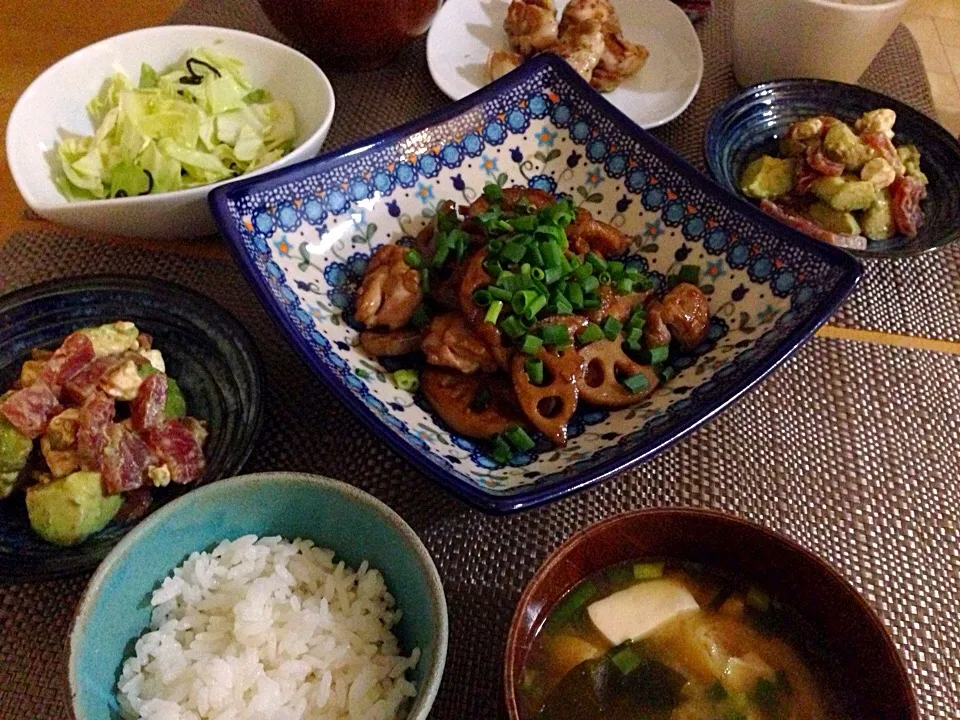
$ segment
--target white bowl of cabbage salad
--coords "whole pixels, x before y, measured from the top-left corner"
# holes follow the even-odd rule
[[[41,74],[22,94],[11,113],[6,136],[7,159],[14,181],[29,207],[46,220],[97,233],[157,238],[194,237],[216,232],[205,198],[213,186],[315,157],[329,130],[335,107],[333,89],[320,67],[294,49],[254,34],[222,28],[198,26],[161,26],[126,33],[98,42],[64,58]]]

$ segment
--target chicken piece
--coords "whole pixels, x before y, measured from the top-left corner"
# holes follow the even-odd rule
[[[584,80],[589,82],[597,65],[605,51],[605,42],[602,24],[596,20],[587,20],[582,22],[568,24],[565,30],[561,35],[558,43],[550,50],[563,58]]]
[[[383,326],[391,330],[396,330],[406,325],[422,300],[419,271],[407,265],[404,259],[406,248],[394,245],[385,245],[378,249],[371,259],[357,293],[356,318],[370,328]]]
[[[479,370],[488,373],[496,371],[499,365],[487,344],[475,335],[461,314],[451,313],[435,317],[424,331],[422,342],[422,348],[426,356],[427,362],[433,365],[449,367],[466,374],[472,374]]]
[[[672,340],[672,336],[663,319],[663,307],[659,300],[654,297],[649,300],[646,305],[646,321],[644,325],[643,339],[646,346],[650,349],[661,347],[669,346]]]
[[[575,219],[565,230],[572,249],[577,253],[583,254],[592,251],[603,257],[610,257],[622,254],[630,246],[631,238],[612,225],[595,219],[589,211],[578,208]]]
[[[486,66],[488,75],[491,81],[499,79],[521,65],[524,60],[523,56],[516,52],[504,50],[494,50],[489,53]]]
[[[375,357],[392,357],[415,352],[420,349],[420,333],[414,329],[401,330],[385,332],[371,331],[364,331],[360,333],[360,344],[369,354]]]
[[[40,443],[41,451],[54,479],[66,476],[80,468],[80,460],[77,450],[76,436],[79,417],[79,408],[68,408],[52,419]]]
[[[512,0],[503,26],[512,48],[525,57],[547,49],[557,42],[558,25],[552,0]]]
[[[709,304],[707,298],[699,288],[689,283],[680,283],[666,294],[662,301],[660,313],[665,324],[683,349],[691,350],[701,343],[705,337],[709,323]]]
[[[620,33],[604,33],[604,50],[594,70],[590,81],[592,86],[600,92],[610,92],[616,89],[620,84],[640,71],[648,60],[649,52],[645,46],[626,40]]]
[[[571,26],[588,21],[597,21],[603,26],[604,30],[615,33],[621,32],[620,22],[615,9],[609,0],[571,0],[564,9],[559,26],[559,31],[561,35],[568,31]]]
[[[612,317],[624,324],[630,317],[635,309],[644,304],[650,295],[650,291],[634,292],[621,295],[609,286],[604,285],[599,288],[601,307],[591,311],[586,315],[590,321],[601,325],[607,317]]]
[[[458,373],[450,370],[429,367],[421,373],[421,387],[427,400],[437,415],[456,432],[469,437],[488,439],[506,430],[511,426],[524,424],[523,416],[510,401],[511,395],[498,379]]]

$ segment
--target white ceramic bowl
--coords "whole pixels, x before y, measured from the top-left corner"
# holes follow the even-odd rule
[[[221,51],[244,62],[246,75],[253,84],[293,103],[299,132],[293,152],[251,174],[256,174],[288,165],[316,156],[329,130],[335,107],[333,88],[319,67],[302,54],[280,43],[249,33],[215,27],[193,26],[163,26],[134,31],[109,38],[73,53],[43,72],[22,94],[11,113],[6,135],[7,160],[14,180],[27,205],[43,218],[62,224],[99,233],[159,238],[193,237],[216,232],[206,200],[209,189],[230,180],[190,189],[135,197],[70,202],[56,189],[50,157],[61,134],[91,134],[95,129],[85,107],[113,71],[121,68],[136,81],[142,61],[160,69],[177,61],[186,52],[199,46],[216,46]]]

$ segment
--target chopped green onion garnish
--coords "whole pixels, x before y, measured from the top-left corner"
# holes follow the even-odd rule
[[[503,309],[503,302],[498,300],[492,300],[488,308],[484,319],[486,323],[496,324],[500,314]]]
[[[494,439],[491,451],[491,456],[497,463],[502,464],[509,462],[513,455],[513,451],[509,444],[502,438],[498,436]]]
[[[436,249],[432,261],[432,265],[436,268],[441,268],[447,260],[452,247],[447,241],[442,243],[438,241]],[[445,238],[448,236],[438,234],[438,238],[441,237]]]
[[[676,370],[671,366],[666,366],[660,370],[660,376],[662,381],[666,382],[672,379],[676,374]]]
[[[489,286],[487,290],[492,300],[499,300],[505,302],[511,301],[513,297],[513,293],[497,286]]]
[[[541,269],[544,264],[544,260],[539,248],[536,244],[530,244],[527,248],[525,259],[528,262],[536,269]]]
[[[578,334],[577,338],[581,344],[587,344],[601,340],[604,338],[604,333],[600,326],[592,322]]]
[[[616,281],[616,288],[619,293],[623,294],[627,294],[633,291],[633,282],[630,278],[622,277]]]
[[[531,383],[538,386],[542,384],[544,380],[544,368],[542,360],[538,358],[528,358],[525,363],[525,368],[529,379]]]
[[[514,313],[518,314],[522,314],[527,307],[538,297],[537,291],[529,290],[515,292],[511,300],[511,305]]]
[[[567,240],[564,230],[558,227],[549,225],[541,225],[536,229],[535,236],[538,241],[551,241],[556,244],[558,250],[566,246]]]
[[[424,266],[420,271],[421,290],[424,295],[428,294],[430,291],[430,270]]]
[[[570,274],[573,269],[569,261],[565,255],[561,255],[561,268],[565,275]]]
[[[673,289],[679,282],[679,276],[675,274],[672,274],[667,276],[667,289]]]
[[[584,309],[597,309],[601,307],[601,301],[599,297],[594,295],[589,297],[585,297],[583,304]]]
[[[770,597],[755,587],[751,587],[746,594],[745,599],[746,604],[750,607],[761,612],[765,612],[769,610],[770,606]]]
[[[629,328],[626,334],[626,342],[630,349],[636,351],[640,349],[640,343],[642,336],[642,330],[639,328],[633,327],[635,328]]]
[[[557,266],[558,267],[548,267],[544,272],[544,276],[543,280],[547,285],[551,285],[560,280],[563,276],[563,271],[561,267]]]
[[[492,202],[499,202],[502,198],[502,189],[499,185],[492,183],[486,184],[483,189],[483,193],[486,198]]]
[[[641,372],[624,379],[621,383],[632,393],[636,393],[644,390],[649,387],[649,381],[645,374]]]
[[[522,452],[530,450],[535,446],[534,442],[523,428],[519,426],[512,426],[506,430],[503,434],[507,441],[517,449]]]
[[[563,293],[557,292],[554,299],[554,304],[556,308],[556,312],[561,315],[570,314],[573,312],[573,306]]]
[[[607,269],[610,274],[612,278],[617,279],[624,274],[624,263],[620,261],[608,261],[607,265],[608,265]]]
[[[530,334],[526,334],[520,347],[520,350],[524,353],[531,355],[535,354],[543,347],[543,341],[537,336]]]
[[[608,285],[611,283],[612,279],[607,271],[602,271],[599,276],[599,282],[604,285]]]
[[[595,584],[590,580],[586,580],[578,585],[564,597],[550,614],[547,621],[548,628],[557,628],[564,627],[590,599],[596,595],[598,590]]]
[[[593,266],[588,263],[583,263],[574,269],[574,278],[578,281],[582,282],[586,278],[593,274]]]
[[[638,307],[633,313],[627,324],[628,329],[638,328],[642,329],[645,325],[646,313],[644,307]]]
[[[546,296],[542,294],[538,294],[533,301],[529,303],[523,313],[524,318],[533,320],[540,311],[546,306],[547,302]]]
[[[503,270],[498,261],[487,259],[483,264],[484,270],[495,279],[498,279]]]
[[[419,269],[422,264],[422,258],[419,252],[414,249],[409,249],[404,255],[404,261],[410,267]]]
[[[516,315],[510,315],[500,322],[499,326],[507,335],[513,339],[517,339],[526,333],[526,329]]]
[[[542,331],[542,335],[544,343],[559,348],[563,348],[570,345],[570,338],[568,329],[565,325],[559,324],[550,324],[543,327]]]
[[[412,325],[417,329],[421,329],[430,323],[430,319],[425,307],[421,304],[415,310],[411,318]]]
[[[611,660],[617,667],[623,675],[627,675],[634,671],[642,662],[642,658],[633,647],[627,645],[611,655]]]
[[[604,334],[608,340],[614,340],[620,332],[622,328],[622,323],[613,316],[609,316],[606,320],[603,326],[603,330]]]
[[[415,392],[419,386],[419,378],[417,370],[411,369],[403,369],[395,371],[392,375],[394,381],[399,389],[410,392]]]
[[[561,268],[563,256],[558,244],[554,241],[546,241],[540,243],[540,250],[547,268]]]
[[[633,575],[635,579],[640,580],[656,579],[663,576],[665,564],[662,562],[655,562],[651,563],[641,563],[633,565]]]
[[[502,240],[495,238],[488,241],[488,249],[489,253],[494,254],[498,254],[503,249],[504,243]]]
[[[585,260],[598,271],[602,271],[606,270],[608,266],[606,261],[599,255],[591,251],[585,256]]]
[[[519,263],[523,258],[527,251],[526,245],[516,242],[511,242],[504,246],[501,252],[501,256],[506,258],[514,263]]]
[[[580,284],[572,281],[567,287],[566,294],[574,308],[582,308],[584,297],[582,288]]]
[[[525,232],[530,232],[538,228],[538,217],[531,215],[525,215],[509,219],[508,222],[514,230]]]
[[[545,274],[544,270],[540,267],[534,267],[531,272],[531,276],[535,279],[541,281],[545,280]]]
[[[648,350],[643,359],[647,364],[656,365],[666,362],[669,355],[669,346],[659,346],[661,347],[652,348]]]
[[[700,267],[692,264],[688,264],[686,265],[682,265],[679,271],[679,280],[682,282],[689,283],[695,285],[699,285]]]
[[[587,276],[581,280],[581,285],[584,293],[587,294],[595,292],[599,288],[600,282],[598,278],[594,276]]]

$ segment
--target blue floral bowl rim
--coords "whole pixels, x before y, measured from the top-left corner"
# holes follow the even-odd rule
[[[439,572],[429,552],[417,534],[403,518],[386,504],[366,491],[338,480],[320,475],[287,471],[267,471],[236,476],[199,488],[195,491],[204,494],[229,496],[231,490],[239,485],[248,485],[270,482],[280,485],[296,484],[313,486],[322,491],[330,491],[356,500],[374,510],[386,524],[394,526],[404,538],[415,554],[431,590],[431,612],[435,615],[436,625],[434,636],[437,645],[434,665],[428,669],[422,688],[418,688],[414,709],[418,714],[410,716],[418,720],[426,718],[437,696],[446,664],[449,636],[449,617],[445,594]],[[76,633],[84,633],[95,600],[106,577],[149,529],[164,522],[190,500],[186,494],[169,503],[150,515],[124,536],[103,560],[85,587],[66,637],[66,651],[63,655],[67,681],[62,685],[72,717],[74,717],[74,700],[77,686],[78,659],[75,655],[73,639]]]
[[[356,141],[303,162],[213,189],[207,198],[215,220],[234,257],[267,312],[304,359],[334,393],[373,432],[393,450],[457,498],[488,514],[503,515],[530,509],[564,498],[627,470],[673,446],[740,399],[801,346],[828,320],[861,279],[863,268],[857,259],[840,249],[818,241],[780,223],[709,178],[602,97],[563,60],[547,53],[533,58],[509,74],[466,97],[399,126]],[[544,69],[551,69],[593,101],[623,132],[672,165],[687,182],[708,195],[718,196],[733,209],[844,271],[836,289],[825,299],[827,309],[796,328],[781,345],[788,349],[764,362],[733,395],[708,404],[702,417],[652,447],[643,447],[615,457],[583,473],[578,479],[544,486],[537,483],[503,494],[488,492],[452,477],[391,431],[321,362],[305,339],[300,336],[291,320],[277,304],[251,258],[244,250],[243,240],[231,216],[228,203],[235,198],[269,189],[278,181],[295,182],[355,160],[359,154],[386,147],[404,138],[450,120],[499,96],[502,92],[522,84]]]
[[[711,179],[727,191],[743,200],[741,194],[734,188],[729,187],[719,179],[721,174],[717,151],[718,127],[721,117],[732,107],[753,96],[758,96],[781,88],[796,87],[807,89],[813,94],[820,88],[833,92],[850,92],[872,96],[897,113],[898,117],[904,115],[921,124],[927,132],[939,137],[947,145],[951,145],[960,164],[960,140],[937,122],[920,111],[893,97],[859,85],[816,78],[784,78],[753,84],[730,96],[712,114],[705,130],[702,151]],[[877,260],[889,260],[915,257],[940,250],[960,240],[960,230],[953,239],[944,244],[909,250],[881,251],[846,250],[862,259]]]

